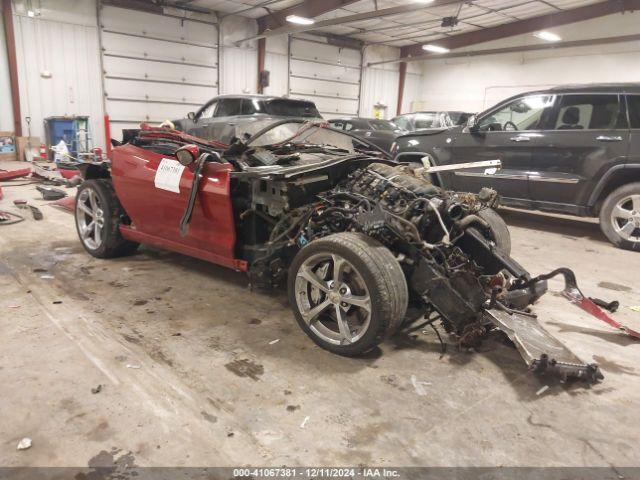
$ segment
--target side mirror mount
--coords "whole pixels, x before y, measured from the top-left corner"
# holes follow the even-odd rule
[[[196,121],[196,117],[195,112],[189,112],[187,115],[187,117],[189,120]]]
[[[470,133],[477,133],[479,132],[479,128],[478,119],[476,115],[475,114],[468,117],[466,124],[466,128],[467,127]]]
[[[184,166],[188,166],[197,160],[196,159],[200,156],[200,151],[198,146],[194,144],[189,144],[181,147],[176,150],[175,154],[177,159],[180,164]]]

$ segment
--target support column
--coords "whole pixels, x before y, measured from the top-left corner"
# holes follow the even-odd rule
[[[15,38],[14,33],[11,0],[2,0],[2,10],[6,40],[7,51],[9,71],[14,123],[14,133],[16,137],[22,136],[22,130],[19,88],[16,53]]]
[[[402,108],[404,92],[406,76],[407,64],[406,62],[400,62],[399,67],[399,76],[398,95],[398,99],[397,106],[396,115],[400,115],[402,112]]]
[[[258,40],[258,81],[257,92],[261,94],[265,92],[261,82],[261,72],[265,70],[266,46],[266,38],[262,38]]]

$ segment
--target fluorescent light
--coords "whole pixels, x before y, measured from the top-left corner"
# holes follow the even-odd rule
[[[427,44],[422,46],[422,49],[433,53],[446,53],[450,51],[449,49],[444,47],[432,44]]]
[[[315,23],[314,19],[299,16],[295,15],[290,15],[286,17],[286,21],[297,24],[304,25],[310,25]]]
[[[433,3],[434,0],[413,0],[414,3],[419,3],[424,4]]]
[[[542,31],[534,33],[534,36],[542,40],[550,42],[556,42],[561,40],[560,36],[551,32],[545,31]]]

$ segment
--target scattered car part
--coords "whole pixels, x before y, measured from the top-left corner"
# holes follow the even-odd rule
[[[614,313],[618,310],[619,306],[620,305],[618,301],[615,301],[607,302],[601,299],[593,297],[589,297],[589,301],[590,300],[595,304],[600,307],[605,309],[612,313]]]
[[[30,168],[21,169],[10,171],[4,170],[0,170],[0,181],[5,181],[14,179],[28,176],[32,172]]]
[[[14,200],[14,205],[21,209],[30,209],[34,219],[38,221],[44,218],[43,214],[40,209],[35,206],[31,205],[25,200]]]
[[[44,200],[58,200],[67,196],[66,192],[60,189],[49,186],[44,185],[40,185],[35,188],[41,193]]]
[[[571,302],[596,318],[603,321],[613,327],[635,338],[640,338],[640,333],[620,323],[609,316],[597,305],[588,297],[586,297],[578,287],[574,272],[566,268],[558,268],[550,273],[536,277],[532,281],[545,281],[558,275],[563,275],[565,282],[565,287],[562,292],[563,296]]]
[[[5,211],[0,211],[0,225],[10,225],[14,224],[19,223],[26,219],[22,216],[11,212]]]
[[[499,159],[464,163],[447,165],[431,165],[430,160],[431,157],[426,156],[422,158],[422,162],[425,168],[425,173],[430,173],[468,169],[483,167],[493,167],[494,171],[501,168],[501,161]]]

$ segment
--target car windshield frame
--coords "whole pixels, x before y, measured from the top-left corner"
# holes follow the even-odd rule
[[[382,153],[388,158],[390,154],[371,142],[342,130],[332,129],[326,121],[313,121],[298,119],[283,119],[272,123],[259,131],[246,140],[247,147],[264,148],[275,147],[289,143],[296,143],[294,139],[302,135],[312,128],[317,128],[326,130],[328,134],[348,137],[351,141],[366,145],[370,149]],[[279,141],[270,144],[260,145],[254,145],[255,141],[267,134],[279,126],[287,123],[300,124],[300,128],[291,136]],[[323,144],[328,147],[344,150],[341,146]],[[309,142],[307,145],[318,145],[317,143]],[[298,145],[305,145],[304,141]]]

